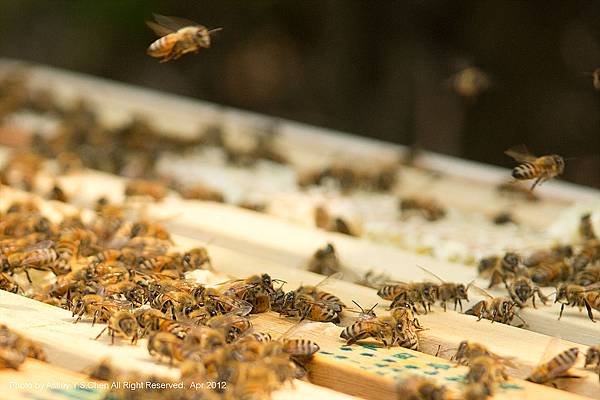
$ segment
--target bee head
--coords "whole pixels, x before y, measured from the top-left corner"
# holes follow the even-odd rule
[[[201,47],[207,48],[210,47],[211,40],[209,32],[206,28],[202,27],[198,27],[195,33],[194,38],[194,42]]]
[[[564,158],[558,155],[555,154],[551,155],[551,156],[554,161],[555,162],[559,173],[562,173],[564,170],[565,163]]]

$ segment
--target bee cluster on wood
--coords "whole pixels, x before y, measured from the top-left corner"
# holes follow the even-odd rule
[[[116,339],[135,342],[146,337],[148,352],[159,360],[181,366],[182,377],[223,383],[223,387],[214,388],[214,396],[225,393],[224,385],[236,396],[267,396],[287,381],[306,376],[305,366],[320,348],[314,341],[283,337],[274,341],[269,334],[253,330],[249,315],[273,310],[302,319],[322,321],[339,320],[338,309],[331,305],[331,295],[325,297],[317,288],[304,286],[286,293],[266,274],[228,281],[212,287],[185,279],[186,272],[201,269],[213,269],[207,248],[199,247],[182,252],[173,251],[170,235],[160,224],[142,220],[130,221],[125,218],[121,207],[100,199],[93,217],[86,218],[78,214],[66,216],[59,222],[53,222],[43,214],[34,201],[16,201],[0,214],[0,288],[70,310],[76,322],[85,319],[106,324],[95,339],[107,332],[113,344]],[[0,329],[0,345],[14,343],[16,348],[29,349],[23,342]],[[2,350],[1,358],[6,356],[5,365],[17,367],[18,358],[27,352],[12,353]],[[49,281],[40,278],[40,274],[53,276]]]

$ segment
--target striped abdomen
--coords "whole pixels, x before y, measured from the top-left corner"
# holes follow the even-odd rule
[[[318,344],[310,340],[304,339],[291,339],[287,340],[284,340],[283,347],[286,353],[292,356],[298,356],[309,357],[316,353],[320,348]]]
[[[147,54],[154,57],[163,57],[167,55],[171,52],[173,47],[178,40],[176,33],[172,33],[162,37],[153,42],[147,49]]]
[[[544,169],[534,163],[528,162],[527,163],[523,163],[519,165],[512,170],[512,177],[519,180],[526,180],[536,178],[544,172]]]
[[[386,300],[394,300],[399,294],[407,289],[407,285],[386,285],[379,289],[377,293],[378,296]]]
[[[398,339],[398,345],[402,347],[414,350],[418,350],[419,346],[419,340],[416,331],[412,329],[408,329],[401,332]]]
[[[579,354],[579,348],[571,348],[559,354],[546,363],[538,366],[527,380],[537,383],[545,383],[565,374],[575,363]]]

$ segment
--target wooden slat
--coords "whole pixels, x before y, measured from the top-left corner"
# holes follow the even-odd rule
[[[513,373],[523,378],[538,361],[549,341],[548,337],[501,324],[492,324],[487,321],[476,322],[472,317],[451,312],[444,313],[439,311],[419,318],[427,329],[421,333],[423,351],[433,353],[437,352],[439,345],[448,357],[453,354],[452,349],[456,349],[460,341],[466,339],[483,343],[501,355],[513,358],[518,367]],[[347,357],[344,342],[339,339],[340,328],[317,323],[308,330],[303,329],[302,335],[313,336],[321,346],[322,356],[317,357],[313,364],[313,378],[315,383],[349,391],[352,394],[369,395],[369,398],[377,398],[389,394],[394,387],[395,367],[385,360],[394,359],[399,352],[415,355],[414,361],[425,359],[425,365],[431,358],[421,353],[415,353],[396,348],[388,349],[379,349],[373,357],[363,356],[374,362],[371,372],[367,372],[338,356]],[[292,268],[257,257],[242,254],[210,244],[209,251],[218,271],[235,276],[246,276],[260,272],[266,272],[277,278],[286,280],[291,288],[301,284],[315,284],[323,278],[319,275]],[[331,283],[329,290],[338,295],[348,304],[353,300],[366,305],[373,304],[379,300],[372,289],[361,287],[342,281]],[[600,389],[597,384],[597,375],[581,370],[586,378],[578,380],[576,384],[568,383],[566,387],[573,392],[600,397]],[[254,321],[257,326],[279,333],[293,325],[293,321],[277,317],[260,316]],[[41,330],[34,332],[35,336],[58,331],[68,336],[72,325],[64,321],[57,327],[48,328],[50,324],[41,321]],[[182,247],[198,246],[199,242],[175,235],[174,240]],[[3,191],[3,201],[30,195],[8,189]],[[14,321],[6,322],[29,325],[19,312],[13,312]],[[53,308],[52,313],[62,313],[62,319],[70,320],[70,314],[64,310]],[[52,202],[51,206],[64,210],[73,208],[61,203]],[[389,375],[387,386],[381,383],[380,373]],[[29,301],[7,293],[6,297],[19,301]],[[573,343],[563,342],[562,347],[572,347]],[[76,329],[90,329],[82,324],[78,324]],[[385,313],[384,307],[380,306],[377,313]],[[438,359],[437,363],[447,365],[445,361]],[[94,337],[94,333],[89,331],[87,337]],[[58,343],[65,343],[63,336]],[[586,346],[579,346],[584,353]],[[6,305],[6,309],[15,308]],[[403,361],[395,361],[402,365]]]

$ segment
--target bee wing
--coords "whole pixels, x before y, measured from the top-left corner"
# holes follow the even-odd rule
[[[561,340],[559,336],[555,336],[550,339],[540,359],[539,365],[546,363],[551,359],[557,354],[558,354],[560,347],[560,340]]]
[[[444,283],[447,281],[445,281],[437,275],[431,271],[421,266],[417,265],[417,267],[439,280],[440,282]]]
[[[54,246],[55,242],[51,240],[43,240],[25,248],[21,251],[26,252],[42,249],[46,249],[50,248]]]
[[[160,15],[161,14],[153,14],[154,18],[158,24],[173,31],[176,31],[182,28],[192,26],[203,26],[198,23],[187,19],[177,17]]]
[[[251,311],[253,307],[250,303],[244,300],[238,299],[234,301],[235,305],[229,313],[233,313],[237,315],[244,316],[248,315]]]
[[[481,295],[482,295],[491,299],[495,298],[494,297],[488,293],[488,292],[481,288],[475,285],[473,285],[469,287],[471,287]]]
[[[312,324],[311,322],[307,320],[303,320],[291,326],[290,328],[283,332],[277,340],[281,340],[290,336],[295,333],[299,330],[305,327],[310,324]]]
[[[341,272],[337,272],[333,274],[328,276],[321,281],[315,285],[315,288],[319,287],[322,288],[328,284],[329,284],[337,280],[339,280],[343,277],[343,273]]]
[[[526,146],[521,144],[513,147],[505,151],[505,154],[519,162],[534,162],[537,158],[528,150]]]
[[[151,21],[146,21],[147,26],[158,36],[161,37],[165,36],[174,32],[172,29],[163,26]]]

